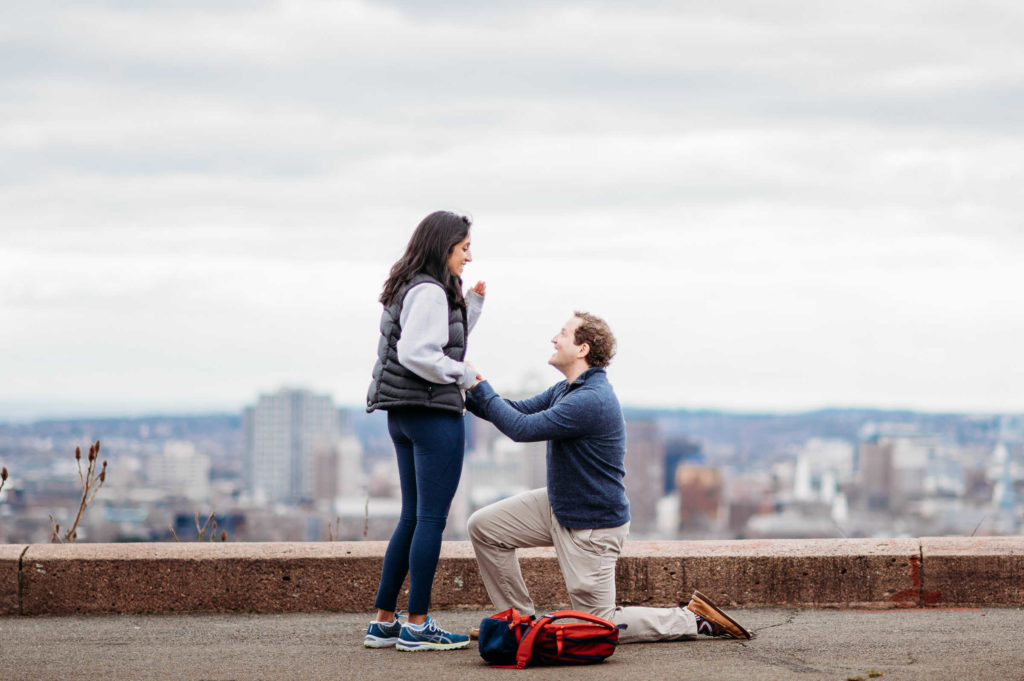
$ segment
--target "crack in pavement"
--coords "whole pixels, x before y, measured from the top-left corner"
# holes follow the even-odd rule
[[[768,629],[788,625],[794,622],[800,611],[798,610],[792,610],[786,620],[778,623],[758,627],[755,631],[755,633]]]

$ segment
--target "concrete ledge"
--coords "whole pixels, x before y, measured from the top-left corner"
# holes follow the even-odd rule
[[[28,547],[24,545],[12,545],[0,544],[0,615],[19,614],[19,572],[21,556]]]
[[[922,599],[928,604],[954,604],[964,606],[984,606],[990,603],[1002,605],[1024,605],[1024,537],[989,537],[983,538],[945,537],[922,539]]]
[[[655,606],[672,605],[698,588],[720,605],[741,606],[891,607],[916,604],[916,600],[909,592],[913,590],[912,565],[919,560],[919,544],[917,539],[872,540],[868,539],[826,540],[780,540],[634,543],[620,559],[617,577],[617,588],[620,602]]]
[[[212,612],[231,611],[276,612],[365,609],[375,593],[385,547],[383,542],[329,542],[321,543],[187,543],[32,545],[23,558],[21,577],[21,612],[26,615],[88,613]]]
[[[930,606],[1024,606],[1024,537],[986,538],[713,541],[705,542],[628,542],[617,566],[619,603],[658,606],[676,605],[697,587],[721,604],[733,607],[773,606],[879,608]],[[85,613],[369,611],[377,588],[385,542],[322,542],[318,543],[197,543],[41,545],[0,547],[0,614],[39,615]],[[490,608],[469,543],[444,543],[434,586],[432,608]],[[537,605],[545,609],[569,604],[553,549],[531,549],[519,551],[523,572]]]

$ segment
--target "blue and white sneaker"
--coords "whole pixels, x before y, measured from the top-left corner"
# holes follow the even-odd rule
[[[407,622],[402,625],[396,648],[401,651],[448,650],[464,648],[469,645],[469,637],[465,635],[452,633],[444,631],[434,619],[429,616],[423,625],[412,625]]]
[[[364,646],[370,648],[382,648],[395,646],[398,642],[402,625],[397,618],[392,622],[385,622],[371,621],[368,627],[364,641]]]

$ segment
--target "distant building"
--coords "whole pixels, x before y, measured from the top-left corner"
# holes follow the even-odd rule
[[[146,463],[146,476],[150,484],[171,496],[182,497],[201,503],[208,501],[210,494],[210,458],[204,454],[198,453],[193,443],[185,441],[170,441],[165,444],[163,452],[150,457]]]
[[[701,443],[683,436],[668,438],[665,443],[664,488],[664,494],[668,495],[674,493],[676,486],[676,468],[683,463],[700,464],[704,462],[704,455]]]
[[[625,481],[626,491],[630,504],[630,531],[639,535],[648,535],[656,532],[658,524],[658,502],[664,494],[663,484],[665,465],[665,442],[658,424],[653,421],[638,421],[626,422],[626,472]]]
[[[465,488],[467,495],[467,510],[471,512],[485,505],[525,490],[545,487],[547,483],[546,442],[515,442],[504,435],[490,422],[480,418],[467,418],[467,452],[461,488]],[[505,394],[508,400],[523,400],[538,391],[523,387]]]
[[[992,501],[992,506],[996,516],[994,524],[996,532],[1000,534],[1015,534],[1019,532],[1021,527],[1021,515],[1018,507],[1019,501],[1015,483],[1015,479],[1019,479],[1020,469],[1015,465],[1018,461],[1021,448],[1016,445],[1008,445],[1004,442],[1000,442],[993,453],[991,466],[999,471],[994,481]]]
[[[339,494],[340,464],[337,448],[331,442],[324,442],[313,447],[311,466],[313,470],[312,487],[312,498],[314,502],[323,502],[332,503]]]
[[[243,410],[243,425],[246,449],[249,465],[247,471],[249,488],[255,501],[295,504],[313,501],[313,451],[316,446],[328,446],[339,437],[339,415],[330,396],[315,394],[307,390],[283,389],[273,394],[260,396],[257,404]]]
[[[826,538],[838,536],[838,529],[827,513],[808,514],[796,509],[786,509],[779,513],[752,516],[747,523],[745,534],[748,538]]]
[[[1001,481],[1008,481],[1015,482],[1024,481],[1024,445],[999,441],[990,453],[986,470],[988,479],[993,483]]]
[[[705,534],[714,530],[719,523],[719,516],[723,498],[723,477],[721,471],[712,467],[683,465],[677,468],[676,481],[680,499],[680,524],[682,532],[686,535]]]
[[[724,498],[726,516],[726,528],[731,536],[742,536],[748,521],[751,517],[760,514],[771,514],[776,510],[775,489],[771,475],[765,471],[733,477],[725,481]]]
[[[872,511],[888,510],[895,490],[895,470],[893,464],[893,444],[875,439],[859,443],[857,458],[857,484],[860,498],[865,508]]]
[[[358,439],[352,436],[335,438],[332,442],[325,437],[314,445],[312,457],[313,478],[312,485],[313,500],[319,502],[329,502],[333,504],[338,497],[360,497],[365,483],[362,468],[362,448]]]
[[[897,509],[910,500],[918,500],[926,496],[928,471],[930,464],[937,459],[937,453],[941,443],[937,438],[921,435],[910,438],[894,438],[891,442],[893,447],[894,493],[897,504],[891,507]]]
[[[794,471],[793,490],[793,500],[800,502],[818,502],[831,503],[838,492],[839,483],[848,481],[852,474],[853,448],[847,441],[812,438],[807,441],[798,453]]]
[[[948,476],[956,474],[955,467],[948,465],[953,450],[944,444],[940,436],[923,430],[917,423],[883,423],[867,423],[862,430],[862,440],[857,451],[857,488],[861,508],[870,511],[886,511],[903,514],[913,504],[932,494],[934,490],[958,484]]]

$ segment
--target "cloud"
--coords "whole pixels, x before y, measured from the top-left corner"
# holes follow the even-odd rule
[[[1014,339],[1022,329],[1007,311],[1019,307],[1023,162],[1021,8],[1001,2],[814,4],[794,2],[708,4],[577,2],[503,4],[309,1],[188,3],[113,2],[31,6],[0,21],[0,204],[5,249],[0,254],[0,316],[9,321],[0,337],[0,400],[103,397],[112,404],[128,396],[190,404],[197,392],[220,404],[241,403],[278,382],[327,386],[344,402],[359,403],[372,356],[380,281],[420,217],[439,207],[473,213],[476,259],[466,277],[488,279],[492,293],[473,351],[509,385],[544,366],[549,336],[574,306],[606,315],[623,337],[615,384],[628,402],[787,408],[843,403],[974,408],[1017,405]]]

